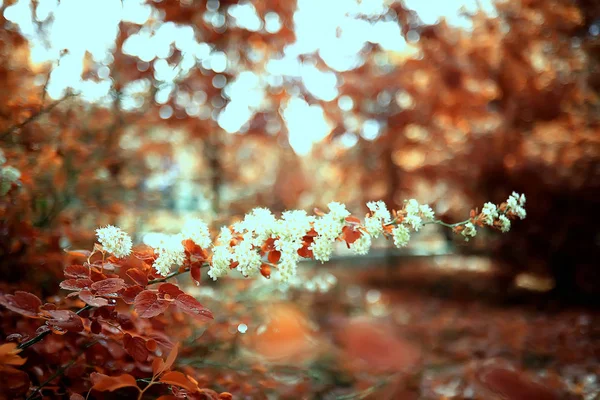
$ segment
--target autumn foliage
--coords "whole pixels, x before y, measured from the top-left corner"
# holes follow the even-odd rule
[[[464,13],[470,28],[462,29],[443,20],[427,25],[403,1],[390,1],[377,13],[351,15],[355,22],[394,24],[406,48],[398,52],[365,40],[353,68],[335,68],[318,50],[296,56],[297,66],[335,75],[336,99],[320,99],[296,73],[278,74],[269,60],[281,61],[295,43],[298,1],[149,1],[146,21],[119,20],[105,58],[87,50],[81,56],[81,83],[108,86],[104,96],[91,101],[84,90],[51,91],[61,65],[77,55],[63,48],[53,61],[35,62],[35,40],[47,45],[56,16],[39,1],[4,0],[0,6],[0,399],[137,399],[326,398],[399,398],[554,399],[566,393],[593,399],[598,374],[597,315],[564,313],[554,317],[536,309],[517,316],[479,302],[441,307],[436,296],[426,299],[360,291],[361,281],[336,289],[317,266],[310,281],[294,282],[298,262],[328,260],[335,244],[364,255],[379,234],[400,249],[424,224],[448,227],[447,241],[459,254],[483,250],[509,278],[492,282],[491,287],[513,288],[514,276],[526,270],[547,277],[569,299],[598,296],[598,236],[600,132],[600,8],[592,1],[515,0],[498,2],[494,16],[481,10]],[[215,268],[215,246],[201,246],[189,239],[178,242],[182,263],[158,266],[161,249],[137,244],[126,257],[118,258],[94,242],[94,229],[111,224],[124,226],[139,244],[141,234],[164,224],[159,216],[176,208],[180,216],[199,207],[211,227],[226,226],[220,269]],[[318,208],[304,231],[284,251],[283,234],[256,235],[233,227],[253,207],[269,207],[278,217],[284,210],[323,207],[331,200],[343,201],[357,213],[336,220],[340,230],[327,238],[315,229],[315,220],[327,214]],[[296,99],[321,112],[328,132],[306,157],[295,155],[284,110]],[[230,84],[249,77],[259,83],[262,98],[241,108],[248,119],[234,130],[222,116],[233,100]],[[273,286],[234,279],[211,280],[236,271],[270,284],[279,279],[285,266],[290,289],[282,294]],[[235,15],[238,5],[251,9],[261,24],[259,29],[245,28]],[[141,37],[162,38],[171,29],[173,37],[135,53],[127,46]],[[392,211],[388,220],[363,204],[382,198]],[[522,224],[525,198],[514,193],[512,210],[508,202],[473,206],[506,198],[514,190],[528,195],[527,220]],[[411,196],[440,207],[435,220],[430,206],[409,211]],[[169,177],[172,172],[189,185],[186,193],[176,192]],[[258,261],[248,267],[240,263],[243,246]],[[445,277],[432,286],[452,293]],[[277,30],[265,27],[270,18],[279,24]],[[187,163],[194,165],[183,173],[177,169]],[[364,134],[376,124],[377,134]]]

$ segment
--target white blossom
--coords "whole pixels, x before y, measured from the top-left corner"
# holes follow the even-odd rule
[[[0,148],[0,165],[5,163],[7,160],[5,156],[3,151]]]
[[[501,224],[500,230],[505,233],[509,231],[511,226],[511,221],[504,215],[500,215],[499,220]]]
[[[330,210],[330,214],[334,219],[338,220],[342,220],[350,215],[350,212],[347,210],[345,205],[337,202],[331,202],[327,205]]]
[[[200,219],[195,218],[185,222],[184,226],[182,230],[182,235],[184,239],[188,239],[192,240],[195,244],[205,249],[206,249],[210,246],[212,242],[210,236],[208,225]]]
[[[254,275],[259,272],[261,264],[262,264],[261,257],[257,250],[253,248],[251,236],[249,233],[244,235],[243,240],[234,247],[233,256],[233,261],[238,262],[237,270],[241,272],[245,276],[249,277]]]
[[[344,225],[344,221],[333,217],[332,214],[326,214],[315,220],[313,227],[319,236],[328,238],[333,239],[337,238],[341,233]]]
[[[484,222],[488,225],[492,226],[494,222],[494,220],[498,218],[499,214],[496,205],[490,202],[486,202],[488,203],[485,203],[483,208],[481,212],[484,216]]]
[[[178,266],[182,265],[185,259],[185,250],[182,243],[183,237],[180,235],[172,235],[174,236],[165,237],[154,250],[159,255],[155,260],[153,265],[157,272],[163,276],[166,276],[171,270],[174,265]]]
[[[271,211],[265,208],[255,208],[249,213],[247,213],[243,221],[235,223],[233,226],[236,232],[244,234],[249,233],[250,235],[246,239],[256,246],[260,246],[271,234],[276,224],[276,220]]]
[[[298,258],[293,254],[287,253],[283,254],[283,252],[279,262],[278,267],[279,273],[279,277],[282,282],[287,282],[296,275],[297,271],[297,264]]]
[[[410,225],[416,231],[418,231],[423,225],[422,218],[419,216],[415,214],[409,214],[404,218],[403,223]]]
[[[371,212],[373,217],[385,223],[391,221],[391,215],[385,203],[381,200],[376,202],[367,202],[367,206]]]
[[[292,211],[284,211],[280,220],[278,220],[273,229],[273,236],[296,238],[302,238],[311,228],[311,223],[315,219],[307,215],[306,211],[302,210],[294,210]]]
[[[511,211],[515,213],[520,219],[524,219],[526,216],[526,211],[524,207],[525,205],[526,199],[524,194],[520,195],[514,191],[511,196],[507,200],[507,211]]]
[[[394,242],[394,245],[399,248],[401,247],[405,247],[408,243],[410,239],[410,232],[408,228],[407,228],[403,225],[398,225],[392,230],[392,234]]]
[[[433,220],[435,216],[435,214],[434,212],[429,205],[425,204],[426,205],[420,205],[419,208],[421,214],[423,218],[430,220]]]
[[[96,229],[96,235],[99,242],[105,250],[118,258],[122,258],[131,254],[132,246],[132,240],[130,236],[119,228],[111,225],[105,227]]]
[[[18,180],[21,176],[21,172],[17,169],[11,166],[7,166],[0,168],[0,178],[9,182],[14,182]]]
[[[415,199],[411,199],[406,203],[405,210],[407,214],[403,221],[405,223],[412,226],[412,227],[416,232],[423,226],[423,222],[419,212],[421,212],[420,207],[418,203]]]
[[[314,238],[313,242],[308,249],[312,250],[315,260],[319,260],[323,263],[329,261],[330,258],[333,251],[335,240],[327,237],[319,236]]]
[[[350,249],[356,254],[360,255],[364,255],[368,254],[371,246],[372,241],[370,235],[366,233],[362,233],[360,237],[354,242],[350,245]]]
[[[382,223],[380,219],[375,217],[366,217],[365,220],[364,225],[366,229],[371,236],[375,238],[378,238],[383,231],[383,227]]]
[[[213,247],[213,253],[211,265],[208,274],[213,280],[217,280],[217,278],[224,276],[229,272],[232,256],[231,250],[228,246],[221,245]]]
[[[379,237],[380,234],[383,233],[383,224],[389,222],[391,219],[391,215],[387,207],[383,201],[379,201],[375,202],[368,202],[367,205],[372,214],[371,216],[365,218],[364,226],[370,235],[375,238]]]
[[[223,226],[220,230],[220,234],[217,240],[220,244],[227,246],[229,246],[231,241],[233,238],[231,231],[227,226]]]
[[[469,239],[476,236],[477,232],[476,228],[471,222],[467,222],[464,227],[464,228],[461,233],[465,239],[465,241],[469,241]]]

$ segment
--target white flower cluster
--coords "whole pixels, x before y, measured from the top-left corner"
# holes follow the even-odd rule
[[[11,166],[6,165],[4,166],[0,166],[0,195],[4,195],[8,193],[11,188],[12,184],[18,180],[21,176],[21,172],[17,169]],[[6,161],[4,154],[0,148],[0,165],[4,164]]]
[[[391,218],[390,212],[387,207],[383,201],[379,201],[375,202],[368,202],[367,206],[371,212],[372,215],[365,218],[365,227],[370,235],[374,238],[378,238],[382,232],[383,234],[383,224],[390,222]]]
[[[154,263],[157,272],[164,276],[168,275],[174,265],[181,266],[185,260],[185,249],[182,242],[188,238],[204,249],[212,247],[212,255],[208,275],[214,280],[227,274],[233,264],[239,272],[248,277],[258,274],[265,260],[265,245],[273,246],[280,254],[277,264],[278,275],[283,282],[289,282],[296,276],[297,266],[300,259],[299,250],[308,245],[306,237],[309,232],[316,233],[309,247],[315,260],[325,262],[329,260],[337,240],[343,239],[344,228],[359,229],[360,235],[349,247],[356,254],[363,255],[369,252],[374,238],[384,235],[392,238],[395,246],[400,248],[407,245],[411,237],[410,228],[418,232],[425,224],[434,222],[449,227],[463,226],[461,233],[467,241],[478,233],[473,220],[451,225],[434,220],[435,215],[430,206],[420,204],[414,199],[409,199],[395,220],[385,204],[381,201],[367,203],[370,212],[362,225],[352,219],[346,220],[350,213],[344,204],[333,202],[328,204],[329,212],[316,217],[307,215],[305,211],[299,210],[285,211],[278,220],[267,208],[256,208],[231,227],[222,227],[215,244],[213,246],[207,224],[197,219],[186,221],[181,234],[165,237],[154,246],[157,257]],[[504,233],[511,229],[508,216],[516,215],[525,219],[525,196],[513,193],[507,202],[507,207],[501,211],[492,203],[486,203],[482,210],[483,224],[499,227]],[[106,250],[118,257],[125,257],[131,253],[131,238],[124,232],[113,226],[97,229],[98,239]]]
[[[219,245],[213,247],[212,262],[208,274],[213,280],[217,280],[217,278],[227,275],[229,271],[233,255],[230,244],[233,238],[231,231],[228,227],[222,227],[218,239]]]
[[[518,193],[513,192],[506,202],[507,205],[503,212],[494,204],[490,202],[485,203],[482,209],[481,213],[483,217],[483,223],[490,226],[494,226],[495,222],[499,221],[499,229],[504,233],[509,231],[511,227],[511,221],[505,214],[511,212],[522,220],[526,217],[526,212],[525,208],[526,198],[524,194],[519,195]],[[474,237],[476,234],[476,228],[472,224],[468,223],[462,233],[466,240],[470,237]]]
[[[494,222],[499,216],[499,214],[496,205],[490,202],[486,202],[488,203],[485,203],[483,208],[481,212],[483,214],[484,218],[484,223],[488,225],[493,226]]]
[[[462,235],[465,239],[465,241],[469,241],[469,239],[476,236],[477,232],[475,225],[470,222],[467,222],[464,227],[464,228],[461,233]]]
[[[259,253],[259,249],[266,239],[270,237],[277,221],[269,209],[261,208],[256,208],[246,215],[243,221],[235,223],[233,226],[235,232],[242,235],[242,240],[234,247],[232,255],[232,260],[238,263],[237,270],[245,276],[250,277],[256,275],[260,270],[262,263],[262,258]]]
[[[407,246],[408,243],[410,239],[410,232],[408,228],[403,225],[397,225],[392,231],[392,233],[394,244],[398,248]]]
[[[406,215],[403,221],[403,223],[410,225],[415,231],[419,231],[419,229],[423,227],[424,223],[423,220],[434,220],[434,213],[429,205],[420,205],[415,199],[411,199],[407,201],[405,207]]]
[[[318,235],[315,238],[310,248],[313,252],[314,258],[322,262],[323,263],[329,260],[333,251],[335,242],[341,233],[345,223],[345,218],[350,215],[345,206],[345,205],[336,202],[332,202],[328,204],[330,212],[316,219],[313,226]]]
[[[212,243],[209,230],[208,225],[200,219],[195,218],[185,222],[182,231],[183,240],[190,239],[197,245],[206,250]]]
[[[100,244],[108,252],[119,258],[123,258],[131,254],[132,246],[132,240],[130,236],[119,228],[111,225],[105,227],[96,229],[96,235]]]
[[[154,267],[158,273],[164,276],[168,275],[174,265],[179,266],[185,261],[185,250],[182,243],[184,239],[182,235],[178,234],[179,235],[166,236],[154,249],[158,256],[154,262]]]
[[[372,242],[371,236],[367,232],[362,232],[362,234],[359,239],[358,239],[350,245],[350,249],[357,255],[365,255],[369,252]]]
[[[526,216],[526,212],[524,207],[526,202],[525,194],[520,195],[514,191],[511,196],[507,200],[507,211],[510,211],[516,214],[520,219],[524,219]]]

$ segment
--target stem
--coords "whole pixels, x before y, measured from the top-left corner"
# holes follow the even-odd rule
[[[143,395],[147,389],[149,389],[154,383],[153,378],[145,388],[141,390],[138,388],[139,392],[138,399],[136,400],[141,400],[143,396]]]
[[[424,225],[435,224],[441,225],[449,228],[453,228],[458,226],[463,225],[469,222],[470,220],[471,219],[467,219],[467,220],[459,222],[453,224],[449,224],[444,222],[440,220],[429,221],[424,223]]]
[[[173,272],[162,278],[155,279],[148,282],[148,285],[165,282],[169,279],[182,274],[186,272],[189,272],[190,270],[191,269],[187,268],[186,269]],[[202,268],[208,267],[209,265],[208,263],[204,263],[201,267]]]
[[[18,124],[12,126],[0,134],[0,140],[1,140],[30,123],[36,120],[43,115],[49,112],[61,103],[67,99],[71,97],[75,96],[75,94],[69,94],[45,108],[40,110],[36,113],[32,115],[24,121]]]
[[[40,342],[43,338],[51,333],[51,330],[47,330],[39,334],[35,337],[31,339],[26,342],[20,344],[17,348],[22,350],[32,346],[37,343]],[[78,315],[87,310],[93,309],[95,307],[88,305],[87,305],[75,312]]]
[[[76,362],[79,357],[83,354],[85,350],[97,343],[97,339],[85,345],[71,361],[64,366],[58,368],[56,372],[52,375],[32,392],[26,399],[27,400],[33,399],[35,395],[39,393],[45,386],[61,375]]]
[[[155,279],[148,282],[148,285],[165,282],[169,279],[189,271],[189,269],[185,269],[185,270],[173,272],[162,278]]]

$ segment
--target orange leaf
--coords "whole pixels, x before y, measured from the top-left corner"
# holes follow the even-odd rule
[[[165,363],[162,359],[157,357],[153,360],[152,365],[153,376],[155,377],[161,374],[165,369]]]
[[[66,251],[67,254],[71,256],[78,257],[86,257],[86,258],[90,256],[91,252],[87,250],[69,250],[71,251]]]
[[[271,274],[271,269],[270,265],[262,263],[260,270],[262,276],[266,278],[270,278]]]
[[[134,268],[131,268],[126,271],[126,275],[139,285],[145,287],[148,283],[148,278],[146,273],[138,269]]]
[[[171,395],[164,395],[160,396],[157,400],[177,400],[177,398],[175,396]]]
[[[119,376],[113,376],[113,377],[98,373],[93,372],[90,376],[93,383],[92,389],[99,391],[113,391],[125,387],[137,387],[137,383],[134,377],[128,374],[124,374]]]
[[[0,345],[0,364],[19,366],[23,365],[27,360],[22,358],[17,354],[22,350],[17,349],[17,343],[7,343]]]
[[[178,355],[178,344],[175,344],[171,351],[167,357],[166,362],[165,360],[164,370],[167,370],[171,368]]]
[[[194,392],[199,388],[187,379],[183,373],[176,371],[171,371],[166,373],[160,378],[160,382],[166,383],[180,387],[189,391]]]
[[[281,256],[281,252],[280,252],[276,250],[272,250],[274,251],[270,251],[268,255],[268,261],[271,263],[275,264],[280,260]]]

